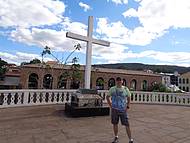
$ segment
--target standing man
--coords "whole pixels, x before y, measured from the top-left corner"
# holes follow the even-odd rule
[[[130,93],[128,88],[124,86],[122,86],[122,81],[120,77],[117,77],[116,80],[116,86],[110,88],[109,92],[106,98],[109,105],[111,109],[111,121],[113,125],[113,129],[115,137],[112,143],[118,143],[118,127],[119,117],[121,121],[121,124],[125,126],[126,127],[126,131],[129,139],[129,143],[133,143],[133,140],[131,136],[131,132],[128,120],[127,111],[130,107],[130,99],[131,93]],[[111,101],[110,99],[111,96]]]

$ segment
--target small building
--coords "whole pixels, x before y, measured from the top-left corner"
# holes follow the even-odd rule
[[[170,82],[173,86],[174,85],[178,86],[178,79],[180,75],[176,70],[173,75],[170,76]]]
[[[3,77],[1,77],[0,82],[0,89],[16,89],[20,88],[20,68],[13,64],[9,64],[7,67],[7,71]]]
[[[166,85],[168,87],[172,85],[178,86],[178,79],[180,75],[179,76],[178,72],[173,72],[175,73],[160,73],[160,74],[162,77],[162,84]]]
[[[190,90],[190,81],[189,83],[190,77],[190,72],[186,72],[188,73],[181,74],[179,78],[179,88],[184,91],[189,92]]]
[[[160,74],[162,77],[162,84],[168,87],[171,83],[170,78],[171,80],[171,76],[174,74],[168,73],[160,73]]]

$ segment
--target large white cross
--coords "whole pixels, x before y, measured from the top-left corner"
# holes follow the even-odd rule
[[[90,89],[90,85],[91,73],[91,64],[92,48],[92,44],[96,44],[105,46],[109,46],[110,44],[110,42],[105,41],[101,40],[93,39],[92,35],[93,33],[93,16],[89,16],[88,23],[88,31],[87,36],[84,36],[70,32],[68,32],[66,33],[66,37],[67,37],[78,40],[87,42],[86,53],[86,58],[85,75],[85,87],[86,89]]]

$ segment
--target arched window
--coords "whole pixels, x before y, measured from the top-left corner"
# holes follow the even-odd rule
[[[35,73],[33,73],[29,75],[28,86],[29,89],[37,89],[38,87],[38,75]]]
[[[186,87],[186,91],[189,92],[189,87]]]
[[[179,78],[179,82],[181,85],[181,78]]]
[[[148,89],[148,82],[146,80],[143,80],[142,84],[141,82],[141,88],[144,92],[145,91]]]
[[[112,88],[110,87],[115,86],[115,79],[114,78],[110,78],[108,82],[108,88]]]
[[[66,89],[67,85],[67,77],[65,77],[65,74],[63,74],[59,77],[58,84],[58,88]]]
[[[131,82],[130,86],[131,90],[136,90],[137,86],[137,82],[134,78]]]
[[[189,84],[189,79],[187,77],[186,82],[186,84]]]
[[[123,81],[122,85],[125,86],[127,85],[127,82],[124,78]]]
[[[53,79],[52,75],[50,74],[46,74],[43,79],[43,87],[46,89],[52,89]]]
[[[185,84],[185,79],[183,77],[183,84]]]
[[[80,86],[80,81],[78,80],[72,80],[71,82],[70,89],[78,89]]]
[[[101,90],[105,89],[104,88],[104,79],[102,77],[98,77],[100,78],[97,78],[96,83],[96,89]]]

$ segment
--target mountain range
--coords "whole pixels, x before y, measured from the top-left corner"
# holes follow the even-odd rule
[[[177,71],[180,74],[182,74],[190,71],[190,67],[186,67],[170,65],[151,65],[139,63],[117,63],[115,64],[99,64],[93,65],[93,67],[106,68],[119,69],[134,70],[138,70],[142,71],[147,70],[152,70],[154,72],[159,73],[163,72],[164,73],[173,73]]]

